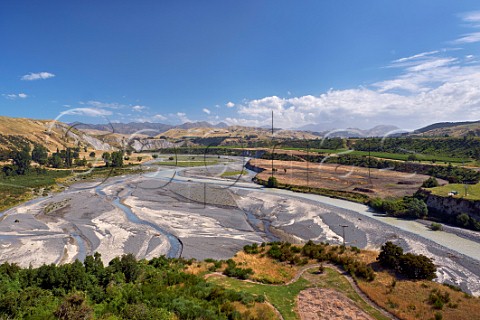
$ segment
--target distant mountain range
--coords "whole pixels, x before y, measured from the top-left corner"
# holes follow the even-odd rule
[[[98,124],[88,124],[76,122],[69,124],[78,129],[91,129],[113,133],[124,134],[143,133],[142,134],[154,136],[174,128],[182,129],[203,128],[226,128],[228,125],[222,122],[218,124],[214,125],[208,122],[202,121],[200,122],[187,122],[177,126],[160,123],[140,122],[120,123]]]
[[[230,127],[225,123],[221,122],[217,124],[212,124],[205,121],[201,121],[197,122],[187,122],[180,125],[171,125],[160,123],[139,122],[121,123],[99,124],[94,124],[72,123],[71,125],[78,129],[91,129],[113,133],[124,134],[141,133],[147,135],[154,136],[172,129],[180,129],[187,130],[197,128],[215,128],[224,129]],[[391,125],[379,125],[369,129],[362,129],[354,128],[327,130],[320,131],[318,130],[310,130],[315,127],[307,127],[297,130],[290,130],[291,132],[300,131],[309,132],[317,136],[322,136],[327,135],[331,137],[364,137],[383,136],[386,134],[399,130],[398,127]],[[251,127],[252,130],[270,130],[267,127],[257,128]],[[274,129],[279,131],[279,128]]]
[[[0,116],[0,153],[17,148],[22,144],[29,144],[36,143],[44,145],[51,151],[69,146],[79,146],[91,148],[97,150],[112,150],[116,148],[122,148],[128,142],[141,146],[148,146],[152,150],[161,148],[191,144],[196,145],[241,145],[247,141],[251,144],[271,139],[271,129],[254,127],[230,126],[224,123],[214,124],[207,122],[189,122],[176,126],[160,123],[127,123],[93,124],[76,123],[68,124],[54,121],[4,117]],[[352,128],[319,132],[313,131],[291,130],[281,130],[276,127],[274,135],[276,139],[319,139],[326,136],[331,137],[382,137],[386,135],[393,136],[432,137],[456,137],[473,136],[480,137],[480,121],[469,121],[467,122],[447,122],[437,123],[418,129],[411,133],[401,133],[397,126],[385,125],[378,126],[365,130]]]
[[[379,125],[369,129],[348,128],[344,129],[336,129],[320,131],[310,131],[320,136],[337,137],[348,138],[348,137],[352,138],[357,137],[382,137],[386,135],[398,134],[398,133],[402,132],[398,127],[391,125]]]

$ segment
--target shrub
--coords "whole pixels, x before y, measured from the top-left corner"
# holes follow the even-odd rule
[[[272,188],[277,188],[278,186],[278,182],[276,178],[272,176],[270,177],[269,178],[267,183],[267,187]]]
[[[403,249],[399,246],[396,245],[389,241],[388,241],[381,247],[381,251],[377,259],[381,265],[387,268],[395,269],[398,267],[399,261],[399,260],[403,254]]]
[[[259,253],[258,245],[259,244],[255,243],[251,245],[245,245],[243,248],[244,252],[248,254],[255,254]]]
[[[442,224],[438,223],[432,222],[430,226],[430,229],[434,231],[439,231],[443,230],[443,228]]]
[[[399,261],[399,266],[398,268],[399,272],[411,279],[424,279],[431,280],[436,277],[436,268],[431,259],[423,255],[417,255],[410,253],[402,255]]]
[[[431,259],[423,255],[416,255],[411,253],[403,254],[403,250],[401,247],[397,246],[390,242],[387,242],[382,246],[381,251],[377,259],[382,266],[395,270],[410,279],[424,279],[431,280],[436,277],[435,272],[436,272],[436,268]]]
[[[428,179],[423,182],[422,187],[425,188],[431,188],[439,186],[438,180],[434,177],[429,177]]]
[[[224,271],[223,274],[227,275],[225,276],[233,277],[244,280],[249,278],[250,275],[253,274],[253,270],[250,268],[241,268],[237,267],[235,262],[231,259],[227,260],[227,267]]]

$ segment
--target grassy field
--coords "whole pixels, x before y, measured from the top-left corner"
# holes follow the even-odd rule
[[[430,161],[449,163],[462,163],[466,159],[445,156],[437,155],[415,154],[417,161],[426,162],[432,162]],[[371,157],[386,159],[403,161],[407,161],[410,154],[391,153],[385,152],[370,152]],[[353,151],[348,154],[360,156],[368,156],[368,151]],[[467,162],[471,162],[469,158]]]
[[[310,283],[301,277],[297,282],[287,286],[277,286],[258,284],[247,282],[232,278],[222,277],[210,277],[209,280],[213,282],[235,290],[243,291],[259,295],[264,295],[268,301],[276,307],[286,320],[291,319],[299,319],[299,318],[295,311],[295,299],[299,292],[310,286]]]
[[[221,174],[221,177],[230,177],[235,176],[248,174],[247,173],[245,170],[239,170],[237,171],[227,171]]]
[[[447,163],[461,163],[463,162],[468,163],[472,162],[471,159],[466,159],[439,155],[419,154],[415,154],[417,161],[424,162],[429,162],[433,161]],[[397,153],[383,152],[375,152],[371,151],[370,156],[378,158],[393,160],[403,161],[407,161],[410,154]],[[347,153],[348,150],[348,149],[312,149],[307,150],[311,153],[328,154],[334,154]],[[348,152],[349,155],[358,156],[369,156],[369,151],[363,151],[353,150],[350,152]],[[307,152],[306,148],[291,148],[287,147],[285,148],[281,148],[281,150],[289,150],[302,151]]]
[[[8,208],[30,199],[35,196],[43,195],[45,191],[40,189],[52,190],[56,184],[56,180],[67,177],[70,173],[69,171],[59,171],[50,170],[43,174],[32,173],[27,175],[21,175],[17,176],[0,178],[0,210],[4,210]]]
[[[459,193],[452,197],[457,198],[462,198],[472,200],[480,200],[480,183],[477,184],[473,185],[453,184],[449,184],[429,189],[433,194],[446,197],[452,191],[456,191]],[[467,194],[465,197],[465,186]]]

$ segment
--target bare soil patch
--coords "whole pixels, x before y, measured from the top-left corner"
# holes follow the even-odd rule
[[[325,164],[311,163],[296,161],[287,161],[273,160],[274,175],[279,183],[297,186],[307,186],[313,188],[319,188],[342,191],[354,192],[366,195],[370,197],[400,197],[413,194],[429,176],[418,174],[410,174],[390,170],[370,169],[361,167],[333,164]],[[258,174],[258,179],[267,180],[272,174],[272,160],[253,159],[250,163],[255,166],[266,170]]]
[[[300,292],[297,298],[297,307],[301,320],[315,320],[319,319],[340,320],[350,319],[361,320],[371,320],[373,319],[358,307],[349,299],[342,294],[332,289],[310,288]]]

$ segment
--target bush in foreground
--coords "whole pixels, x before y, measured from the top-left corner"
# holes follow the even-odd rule
[[[387,242],[381,247],[381,251],[377,259],[382,266],[394,270],[410,279],[418,280],[422,279],[433,280],[436,276],[436,268],[431,259],[423,255],[418,255],[410,253],[403,254],[403,249],[391,242]]]

